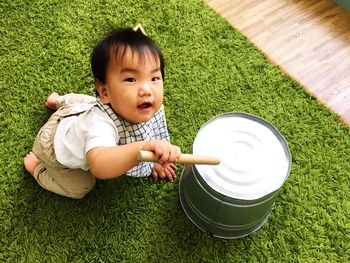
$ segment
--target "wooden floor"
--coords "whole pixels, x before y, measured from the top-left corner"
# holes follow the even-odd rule
[[[330,0],[206,0],[207,4],[225,18],[235,28],[244,34],[276,64],[296,80],[300,82],[306,89],[320,101],[342,117],[342,121],[350,125],[350,13]]]

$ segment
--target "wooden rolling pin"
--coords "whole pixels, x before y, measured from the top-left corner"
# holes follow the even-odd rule
[[[200,164],[217,165],[220,163],[220,159],[216,157],[212,156],[197,155],[187,154],[181,154],[181,155],[177,163],[188,164]],[[139,153],[138,160],[141,162],[156,162],[159,160],[158,159],[154,153],[150,151],[140,151]]]

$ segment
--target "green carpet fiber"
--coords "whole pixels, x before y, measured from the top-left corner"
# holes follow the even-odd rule
[[[348,127],[339,123],[339,118],[306,93],[301,86],[283,73],[246,39],[200,0],[135,1],[131,0],[2,0],[0,4],[0,99],[0,262],[245,262],[350,262],[350,244],[350,160],[350,136]],[[277,198],[273,213],[261,229],[242,239],[226,240],[208,237],[190,222],[182,210],[178,197],[179,180],[172,184],[164,181],[155,183],[149,178],[140,179],[126,178],[98,182],[92,193],[82,200],[74,200],[58,196],[41,188],[23,168],[22,159],[31,148],[35,135],[50,113],[43,104],[47,95],[54,91],[61,93],[76,92],[91,94],[93,83],[89,65],[90,52],[97,40],[110,28],[132,26],[142,23],[147,33],[159,44],[166,58],[165,103],[172,142],[180,146],[184,152],[191,152],[193,141],[200,127],[211,118],[224,112],[241,111],[257,115],[273,123],[285,137],[289,144],[293,158],[291,174]],[[178,165],[178,178],[183,167]]]

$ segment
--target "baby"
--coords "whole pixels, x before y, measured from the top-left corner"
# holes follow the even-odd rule
[[[124,174],[138,177],[152,175],[154,180],[167,178],[171,183],[175,178],[175,165],[181,154],[180,148],[170,143],[165,117],[162,105],[163,99],[164,58],[161,52],[154,42],[144,34],[143,30],[124,29],[110,32],[95,48],[92,53],[91,65],[95,83],[97,98],[80,94],[69,94],[61,96],[57,93],[53,93],[48,97],[45,105],[49,108],[56,110],[45,125],[40,130],[35,140],[32,151],[24,159],[24,166],[43,188],[61,195],[77,199],[85,196],[95,186],[95,178],[102,179],[116,178]],[[159,159],[158,163],[138,162],[138,153],[142,150],[152,151]]]

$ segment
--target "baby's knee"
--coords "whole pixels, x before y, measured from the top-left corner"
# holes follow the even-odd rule
[[[71,198],[76,199],[80,199],[84,198],[87,194],[91,192],[94,187],[96,183],[96,179],[94,178],[90,178],[92,179],[87,182],[84,183],[86,184],[78,189],[70,190],[68,196]]]
[[[71,194],[67,197],[69,197],[73,199],[78,199],[76,200],[81,199],[82,199],[90,192],[85,192],[87,193],[77,193]]]
[[[73,199],[83,199],[87,194],[91,192],[92,188],[90,191],[84,191],[72,193],[71,193],[67,196]]]

